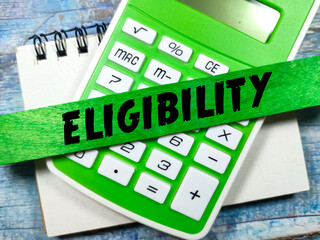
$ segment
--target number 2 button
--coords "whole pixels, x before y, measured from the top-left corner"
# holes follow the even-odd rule
[[[175,179],[182,165],[181,161],[157,149],[154,149],[151,154],[146,164],[146,167],[150,169],[173,180]]]

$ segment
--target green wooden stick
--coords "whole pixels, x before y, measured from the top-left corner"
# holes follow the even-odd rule
[[[242,120],[260,117],[320,105],[320,56],[314,57],[260,67],[208,78],[111,95],[104,97],[59,105],[0,116],[0,165],[47,157],[127,142],[155,137]]]

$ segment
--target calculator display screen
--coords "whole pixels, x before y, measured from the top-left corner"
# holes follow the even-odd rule
[[[280,17],[280,13],[276,10],[270,7],[255,0],[177,0],[211,17],[250,36],[262,42],[267,42],[273,31]]]

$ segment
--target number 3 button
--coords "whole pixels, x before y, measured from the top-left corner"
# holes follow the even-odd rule
[[[182,165],[181,161],[165,153],[158,150],[159,149],[154,149],[151,154],[146,164],[146,167],[150,169],[173,180],[175,179]]]

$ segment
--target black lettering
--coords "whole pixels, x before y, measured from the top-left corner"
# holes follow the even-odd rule
[[[254,76],[249,77],[251,81],[257,92],[256,93],[253,103],[252,108],[259,107],[260,102],[265,89],[268,82],[271,76],[272,72],[265,72],[263,76],[261,80],[261,82],[257,75],[252,75]]]
[[[167,93],[160,93],[157,98],[158,103],[158,118],[159,126],[163,126],[167,124],[168,125],[176,121],[178,117],[179,113],[176,107],[175,107],[177,103],[178,99],[176,95],[174,93],[170,92],[165,92]],[[169,113],[169,116],[167,116],[167,113]]]
[[[182,92],[182,107],[183,121],[190,121],[191,117],[190,118],[190,113],[191,97],[191,89],[189,88],[187,89],[183,89]]]
[[[120,149],[130,154],[130,150],[131,151],[136,147],[131,143],[125,143]]]
[[[85,122],[86,126],[87,140],[93,140],[103,138],[103,133],[102,131],[96,132],[94,132],[94,108],[87,108],[85,111]]]
[[[198,114],[198,118],[204,118],[212,116],[214,116],[214,109],[206,109],[205,102],[205,93],[206,89],[205,86],[200,86],[196,88],[197,96],[197,102]]]
[[[152,101],[151,103],[152,97],[150,96],[143,98],[143,117],[144,125],[144,129],[150,129],[151,127],[151,120],[152,105]]]
[[[125,58],[124,61],[127,61],[129,63],[133,56],[131,53],[128,53]]]
[[[224,82],[218,82],[216,83],[215,84],[215,96],[216,110],[216,114],[219,115],[223,114],[224,112]]]
[[[211,69],[214,64],[212,61],[211,61],[207,62],[207,64],[205,66],[205,67],[207,70],[211,70]]]
[[[156,68],[158,69],[154,72],[153,76],[154,75],[158,74],[156,75],[158,76],[155,76],[159,78],[160,76],[162,80],[166,74],[166,71],[160,68]]]
[[[110,105],[104,105],[104,121],[105,137],[108,137],[113,135],[113,127],[112,123],[113,117],[113,104],[108,104]]]
[[[119,110],[118,117],[117,115],[118,124],[121,130],[126,133],[129,133],[135,130],[139,122],[139,118],[140,114],[138,112],[132,113],[129,116],[130,121],[131,119],[131,124],[129,125],[128,126],[125,122],[125,117],[129,109],[133,108],[135,104],[133,99],[132,99],[123,103]]]
[[[135,56],[131,61],[132,66],[133,65],[136,65],[139,60],[139,57]]]
[[[126,51],[120,48],[119,48],[114,55],[115,56],[119,57],[117,58],[122,58],[123,61],[125,57],[126,57],[127,53]]]
[[[245,79],[243,76],[242,78],[238,78],[226,81],[227,87],[227,88],[231,88],[232,94],[233,111],[236,112],[236,111],[240,111],[240,87],[244,85],[245,83]]]
[[[74,125],[73,122],[74,119],[79,119],[80,117],[80,111],[78,110],[74,110],[76,111],[73,111],[62,114],[62,118],[65,123],[64,126],[64,139],[65,145],[73,144],[81,142],[80,141],[80,136],[72,136],[72,132],[73,132],[79,129],[78,125]]]

